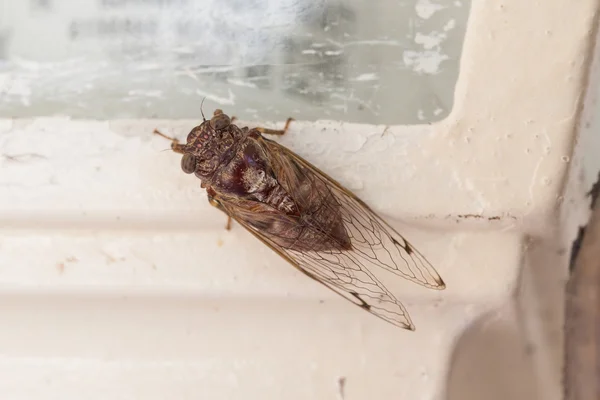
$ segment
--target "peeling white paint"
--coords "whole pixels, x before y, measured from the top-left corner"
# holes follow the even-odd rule
[[[415,9],[417,14],[420,18],[427,19],[431,18],[435,13],[445,8],[443,5],[435,3],[430,0],[418,0],[416,6],[415,4]]]
[[[367,73],[356,76],[355,78],[352,78],[353,81],[374,81],[379,79],[378,75],[375,73]]]
[[[415,43],[422,45],[425,50],[438,49],[443,41],[447,39],[447,35],[445,33],[437,32],[432,32],[428,34],[417,33],[415,37]]]
[[[236,97],[231,89],[228,89],[228,92],[229,96],[225,98],[226,97],[221,97],[199,89],[196,89],[196,94],[197,94],[202,97],[206,97],[206,98],[215,102],[221,105],[234,105]]]
[[[403,58],[406,65],[416,72],[428,74],[434,74],[438,73],[442,62],[449,59],[449,57],[436,51],[418,51],[408,50],[403,52]]]

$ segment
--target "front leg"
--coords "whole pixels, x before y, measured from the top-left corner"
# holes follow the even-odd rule
[[[225,228],[227,231],[231,230],[232,220],[231,216],[228,214],[218,201],[213,198],[216,194],[216,192],[210,187],[208,187],[207,190],[209,203],[226,214],[228,219]]]
[[[253,128],[264,134],[276,135],[280,136],[285,134],[286,133],[293,118],[289,117],[286,121],[284,128],[281,130],[277,130],[260,127]]]
[[[164,134],[157,129],[156,128],[153,132],[153,133],[171,141],[171,148],[174,152],[182,154],[185,154],[185,145],[179,143],[178,139],[169,136]]]
[[[289,127],[290,124],[294,119],[290,117],[286,121],[284,128],[282,130],[278,130],[260,127],[251,128],[255,130],[256,130],[263,134],[277,135],[279,136],[284,135],[287,131]],[[232,123],[237,119],[235,116],[231,118],[231,123]]]

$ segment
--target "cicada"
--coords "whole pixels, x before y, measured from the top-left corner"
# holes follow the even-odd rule
[[[284,130],[239,127],[221,110],[217,109],[210,120],[203,118],[203,122],[190,131],[185,145],[155,130],[156,133],[170,140],[172,150],[182,154],[181,167],[186,174],[195,174],[207,192],[209,202],[238,223],[299,270],[368,312],[392,324],[405,329],[414,330],[414,326],[405,308],[372,272],[379,267],[430,289],[445,289],[445,284],[436,271],[422,254],[360,199],[333,179],[307,161],[277,142],[266,138],[263,134],[283,135],[292,119],[287,120]]]

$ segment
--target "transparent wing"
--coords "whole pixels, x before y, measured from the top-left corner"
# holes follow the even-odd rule
[[[329,200],[322,203],[334,208],[330,212],[339,212],[352,245],[350,250],[332,249],[323,251],[307,250],[296,250],[279,245],[273,236],[257,228],[254,222],[265,218],[233,202],[215,198],[224,210],[258,238],[304,273],[328,287],[356,305],[384,320],[402,328],[413,330],[415,329],[405,308],[395,297],[376,277],[372,272],[377,268],[381,268],[426,287],[434,289],[443,289],[445,284],[430,263],[401,235],[386,223],[363,202],[331,178],[291,151],[275,142],[263,138],[276,164],[278,157],[281,162],[293,162],[294,168],[284,168],[288,175],[298,174],[301,181],[309,180],[315,182],[314,187],[326,190]],[[281,183],[294,177],[279,175]],[[289,220],[282,219],[279,223],[294,223]],[[293,193],[293,185],[288,182],[289,190]],[[310,218],[305,224],[311,224]],[[318,226],[310,227],[319,230]],[[336,240],[332,236],[328,240]]]
[[[275,153],[281,153],[284,157],[294,160],[300,167],[298,171],[308,179],[319,179],[326,187],[339,205],[346,229],[352,240],[352,244],[358,260],[365,261],[367,265],[380,267],[426,287],[434,289],[444,289],[445,285],[438,273],[422,254],[415,249],[406,239],[389,225],[356,196],[330,177],[305,160],[288,149],[273,141],[263,138],[270,150]]]

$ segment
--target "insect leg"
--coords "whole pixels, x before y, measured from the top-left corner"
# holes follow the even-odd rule
[[[224,212],[227,216],[227,222],[225,228],[227,231],[231,230],[232,220],[231,216],[230,216],[220,204],[220,203],[211,196],[209,194],[208,199],[210,204],[220,210]]]
[[[294,118],[288,118],[284,127],[282,130],[277,130],[259,127],[253,128],[264,134],[277,135],[281,136],[285,134],[289,127],[289,125],[293,119]]]
[[[185,145],[180,144],[178,140],[175,138],[166,135],[161,132],[157,129],[156,128],[153,132],[153,133],[171,141],[171,148],[174,152],[178,153],[183,154],[185,153],[184,148],[185,150]]]

